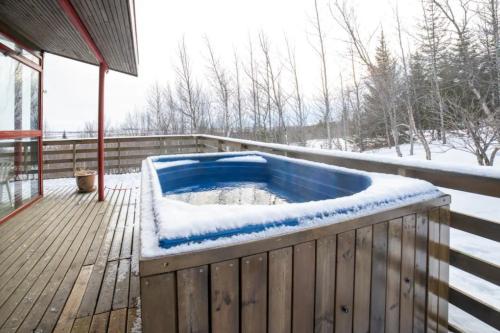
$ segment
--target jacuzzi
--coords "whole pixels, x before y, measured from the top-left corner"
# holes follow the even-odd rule
[[[349,270],[353,270],[357,260],[367,260],[353,255],[359,241],[367,242],[375,247],[378,237],[387,250],[391,234],[391,224],[399,231],[400,238],[406,224],[416,234],[418,215],[449,204],[449,199],[430,183],[400,176],[371,173],[260,152],[236,152],[230,153],[193,154],[150,157],[143,162],[141,192],[141,251],[140,268],[143,311],[167,298],[170,316],[153,315],[158,310],[148,309],[152,314],[143,319],[145,331],[154,331],[161,327],[165,331],[175,322],[174,332],[182,323],[195,331],[209,324],[217,332],[218,313],[210,313],[209,308],[221,306],[235,315],[242,311],[242,301],[246,296],[243,287],[247,284],[254,292],[260,288],[257,284],[266,283],[266,297],[272,297],[272,270],[277,269],[294,281],[307,271],[316,277],[322,260],[330,260],[335,269],[342,269],[344,246],[350,258]],[[227,304],[212,293],[219,288],[231,288],[230,298],[238,298],[238,304]],[[192,299],[193,289],[204,303],[199,310],[182,310],[183,301],[198,309],[200,300]],[[405,245],[411,247],[415,261],[416,243],[413,235],[413,244],[404,244],[399,238],[400,256]],[[379,259],[374,250],[368,254],[372,264]],[[257,280],[249,279],[256,271],[264,275]],[[306,297],[320,298],[312,289]],[[161,292],[152,288],[159,283],[163,285]],[[235,285],[224,285],[229,277]],[[257,266],[246,272],[245,268],[252,264]],[[250,324],[251,319],[237,318]],[[313,289],[323,282],[315,281]],[[414,286],[413,277],[409,282]]]

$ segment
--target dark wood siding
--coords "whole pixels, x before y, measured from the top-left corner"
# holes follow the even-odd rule
[[[411,332],[436,331],[446,322],[444,314],[448,305],[445,291],[438,288],[438,279],[446,284],[447,258],[446,253],[440,253],[438,242],[448,242],[448,216],[445,210],[431,205],[382,220],[373,217],[369,225],[356,224],[357,220],[345,221],[352,228],[328,235],[321,235],[316,229],[304,231],[313,233],[318,237],[305,242],[300,239],[294,244],[248,255],[237,255],[247,245],[243,243],[225,251],[233,254],[235,258],[210,264],[211,274],[202,274],[196,283],[186,283],[179,277],[188,272],[197,276],[206,271],[207,265],[198,266],[177,270],[177,300],[178,316],[179,332],[190,331],[182,323],[190,324],[189,329],[201,332],[268,332]],[[150,295],[143,294],[142,303],[161,317],[166,309],[158,304]],[[197,252],[180,256],[194,256],[212,260],[213,256]],[[155,327],[156,331],[176,332],[168,327]],[[207,309],[211,309],[212,319],[207,327]],[[429,253],[428,262],[433,266],[426,269],[425,253]],[[431,238],[429,252],[424,252],[427,246],[427,237]],[[152,332],[146,328],[154,326],[144,322],[145,333]],[[426,234],[427,220],[432,227],[430,232]],[[147,260],[142,259],[143,268],[147,266]],[[293,236],[285,234],[280,240]],[[204,290],[211,285],[211,293]],[[150,302],[158,306],[156,312]],[[200,304],[185,306],[195,301]],[[194,327],[199,320],[204,324]],[[155,276],[173,273],[165,272]],[[262,250],[265,246],[255,248]]]

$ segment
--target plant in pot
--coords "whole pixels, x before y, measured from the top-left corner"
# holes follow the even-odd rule
[[[86,193],[94,191],[96,187],[95,188],[95,184],[96,171],[94,170],[83,169],[75,171],[75,175],[76,181],[78,187],[78,191],[81,193]]]

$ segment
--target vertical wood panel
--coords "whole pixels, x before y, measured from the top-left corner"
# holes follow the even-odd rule
[[[449,234],[450,214],[449,207],[450,206],[439,208],[440,217],[439,252],[439,269],[438,310],[438,332],[448,332],[448,293],[449,271]]]
[[[368,226],[356,230],[356,239],[355,270],[354,303],[353,318],[353,333],[365,333],[369,332],[370,322],[370,299],[371,277],[372,244],[372,226]]]
[[[179,333],[204,332],[209,332],[208,276],[208,266],[203,266],[177,271],[178,316]]]
[[[402,248],[401,280],[400,320],[400,332],[411,332],[413,329],[414,287],[415,259],[415,234],[416,230],[415,223],[415,215],[411,215],[403,217]]]
[[[268,332],[284,333],[291,331],[292,286],[292,269],[293,251],[292,246],[275,251],[269,252],[269,309]]]
[[[373,225],[373,244],[372,267],[372,280],[370,308],[370,332],[384,332],[385,328],[385,315],[386,293],[387,267],[387,239],[388,223],[384,222]]]
[[[427,304],[427,332],[437,332],[438,297],[439,263],[439,208],[434,208],[429,211],[429,232],[428,241],[429,239],[428,248],[428,259]]]
[[[263,253],[247,257],[241,259],[241,329],[242,333],[257,333],[266,332],[267,322],[267,254]]]
[[[237,332],[239,329],[239,263],[238,259],[235,259],[219,263],[211,264],[211,319],[212,331],[224,333]]]
[[[402,218],[389,221],[388,230],[388,247],[387,270],[387,283],[385,319],[385,331],[388,333],[394,333],[399,332],[400,297],[401,273],[401,247],[402,225]]]
[[[425,213],[418,213],[416,219],[415,259],[415,281],[414,304],[414,333],[424,333],[426,329],[426,301],[427,279],[427,274],[428,228],[428,219],[426,211]]]
[[[307,333],[313,332],[314,328],[314,313],[315,263],[315,241],[304,243],[294,246],[293,275],[293,298],[292,327],[294,333],[298,333],[302,332]]]
[[[316,275],[315,319],[315,333],[329,333],[333,332],[334,326],[334,309],[335,287],[336,261],[336,236],[332,236],[327,238],[322,238],[317,241]]]
[[[352,331],[352,313],[353,303],[354,281],[355,240],[355,230],[352,230],[338,235],[337,242],[337,278],[336,295],[335,318],[335,331],[348,333]]]
[[[168,273],[154,276],[141,278],[142,314],[142,324],[144,332],[162,332],[169,333],[177,332],[176,293],[175,273]]]

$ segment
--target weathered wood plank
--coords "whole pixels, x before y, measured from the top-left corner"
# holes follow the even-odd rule
[[[209,332],[209,305],[208,282],[208,265],[194,268],[182,270],[177,272],[177,289],[178,311],[178,325],[179,333],[204,332]]]
[[[176,280],[175,273],[168,273],[149,277],[141,278],[141,288],[143,296],[141,313],[142,315],[142,326],[145,332],[158,332],[173,333],[177,332],[177,315],[176,308],[177,299]]]
[[[371,285],[370,316],[370,332],[383,332],[385,329],[385,313],[387,277],[387,243],[388,223],[384,222],[373,225],[373,242],[372,265],[372,281]]]
[[[293,263],[293,293],[292,330],[294,333],[303,332],[305,333],[314,331],[314,308],[315,300],[314,300],[316,254],[315,253],[316,245],[314,241],[300,244],[294,246]]]
[[[100,220],[106,210],[110,208],[109,201],[103,202],[95,202],[92,211],[86,217],[87,221],[90,225],[90,228],[85,235],[85,238],[78,249],[78,251],[65,275],[63,279],[62,277],[55,279],[54,277],[37,301],[29,314],[25,319],[20,329],[34,327],[38,325],[37,330],[44,331],[51,331],[62,309],[72,287],[75,279],[82,265],[91,243],[93,236],[97,231],[100,224],[108,222]],[[106,191],[106,200],[112,200],[114,196],[114,192]],[[59,279],[62,279],[59,285]],[[63,274],[63,269],[60,274]]]
[[[224,333],[235,332],[239,330],[239,269],[239,261],[236,259],[214,264],[211,265],[211,322],[212,331]]]
[[[427,274],[428,228],[429,226],[427,213],[418,213],[416,217],[415,261],[415,281],[414,304],[414,333],[424,333],[426,330],[426,312],[427,314],[426,306],[427,278]]]
[[[125,330],[129,333],[135,332],[139,332],[141,328],[140,317],[141,316],[140,312],[141,311],[136,308],[128,308],[127,315],[127,330]],[[169,331],[164,331],[167,332]]]
[[[123,199],[124,191],[119,191],[115,190],[114,192],[119,192],[115,199],[111,204],[113,208],[105,212],[103,219],[110,222],[101,226],[93,241],[84,263],[95,262],[94,269],[81,305],[79,310],[78,317],[82,317],[90,315],[94,313],[97,302],[99,296],[99,292],[102,282],[113,235],[119,213],[119,206],[116,206],[116,202],[121,202]],[[97,259],[93,259],[94,254],[90,253],[96,251],[98,252]],[[102,242],[96,241],[97,238],[101,238]],[[93,258],[89,260],[89,254]]]
[[[413,329],[413,320],[415,285],[415,254],[416,216],[414,215],[411,215],[403,217],[403,226],[401,242],[402,243],[401,266],[401,287],[400,310],[400,332],[411,332]]]
[[[120,309],[111,311],[110,315],[108,328],[107,332],[110,333],[123,333],[126,331],[127,321],[127,308],[124,308]]]
[[[106,332],[108,325],[109,316],[109,312],[99,314],[95,315],[92,316],[92,320],[89,332],[92,333],[99,333]]]
[[[328,333],[333,332],[334,328],[335,294],[336,255],[336,236],[332,236],[325,238],[321,238],[317,240],[316,276],[315,314],[315,332],[320,333]]]
[[[56,326],[54,330],[55,333],[70,332],[73,326],[80,303],[84,293],[92,271],[93,266],[84,266],[81,270],[69,297],[60,316]]]
[[[390,333],[397,333],[400,329],[399,314],[400,316],[400,297],[401,275],[401,247],[402,225],[402,218],[389,221],[388,228],[388,246],[387,269],[387,283],[385,319],[385,332]]]
[[[123,259],[119,261],[119,262],[115,288],[113,296],[113,303],[112,307],[114,311],[115,310],[128,307],[129,292],[130,270],[130,259]]]
[[[428,241],[428,268],[427,291],[427,312],[426,316],[427,324],[427,332],[437,332],[438,318],[438,299],[439,277],[439,208],[434,208],[429,211],[429,217],[428,224],[429,222]]]
[[[372,226],[368,226],[356,230],[355,278],[354,287],[353,332],[356,333],[364,333],[369,332],[370,324],[370,291],[371,283],[372,251]]]
[[[112,243],[108,257],[108,261],[115,260],[119,259],[122,245],[123,237],[124,237],[125,225],[127,221],[129,205],[129,202],[131,194],[131,190],[125,190],[125,195],[120,207],[120,213],[113,237]]]
[[[352,313],[353,307],[354,285],[355,253],[355,230],[353,230],[337,235],[337,277],[335,315],[335,332],[352,332],[352,322],[353,318]]]
[[[132,208],[134,209],[133,215],[133,228],[131,264],[130,284],[129,289],[129,307],[138,307],[138,298],[140,297],[139,278],[139,260],[140,250],[139,246],[140,244],[139,240],[140,236],[139,220],[139,216],[137,200],[134,195],[133,200],[134,200]]]
[[[120,191],[117,189],[114,190],[117,192],[117,199],[113,205],[113,209],[106,212],[104,219],[109,220],[113,223],[108,224],[101,227],[105,232],[101,230],[96,234],[86,258],[84,264],[85,265],[95,264],[99,255],[105,255],[106,259],[107,259],[117,222],[121,213],[122,203],[123,203],[125,191]]]
[[[292,315],[291,311],[292,307],[292,283],[293,247],[288,247],[282,249],[269,252],[269,301],[269,320],[268,331],[279,333],[291,332]]]
[[[48,249],[38,261],[29,266],[25,266],[20,270],[20,274],[16,274],[14,278],[10,280],[0,296],[10,296],[0,309],[0,322],[4,322],[4,327],[16,328],[22,324],[24,318],[29,312],[34,302],[45,288],[47,284],[54,274],[57,273],[57,281],[63,277],[75,254],[88,226],[85,226],[84,220],[79,217],[85,213],[85,209],[89,209],[88,205],[82,205],[76,214],[65,221],[65,228],[62,235],[58,235]],[[16,285],[15,293],[11,288]]]
[[[86,316],[88,317],[77,318],[74,322],[73,326],[71,330],[71,333],[85,333],[89,332],[92,320],[92,316]]]
[[[257,333],[266,332],[267,326],[267,253],[261,253],[241,259],[241,333]]]
[[[113,261],[107,263],[105,270],[104,276],[99,293],[98,301],[96,306],[95,313],[97,314],[105,312],[110,312],[112,308],[113,299],[113,295],[117,276],[118,266],[118,261]]]
[[[439,270],[438,303],[438,332],[443,333],[448,333],[448,292],[449,270],[449,255],[450,233],[449,229],[450,223],[450,215],[449,206],[447,207],[441,207],[439,210]]]

